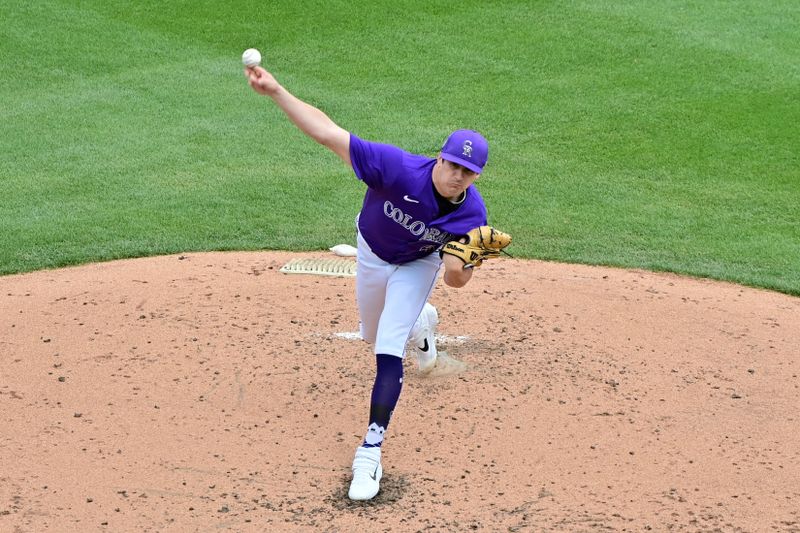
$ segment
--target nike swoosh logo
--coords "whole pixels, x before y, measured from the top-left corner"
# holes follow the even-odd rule
[[[375,470],[371,475],[370,473],[370,477],[374,480],[377,481],[377,472],[378,468],[377,465]]]
[[[419,200],[414,199],[408,196],[409,195],[404,195],[403,199],[408,202],[415,203],[420,203]]]
[[[426,352],[429,350],[429,345],[427,339],[428,338],[425,338],[423,347],[419,348],[423,351]]]

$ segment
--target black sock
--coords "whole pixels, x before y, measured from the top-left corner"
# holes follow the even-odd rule
[[[384,434],[387,428],[393,411],[396,405],[402,389],[403,371],[403,361],[401,357],[383,354],[376,354],[377,372],[372,392],[368,430],[362,446],[367,447],[380,447],[382,443]]]

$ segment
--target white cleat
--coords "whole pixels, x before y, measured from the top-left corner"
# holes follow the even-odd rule
[[[382,476],[381,455],[381,447],[366,448],[360,445],[356,451],[355,457],[352,465],[353,477],[349,490],[348,496],[352,500],[362,501],[369,500],[375,497],[379,491],[379,483]]]
[[[438,313],[436,309],[433,305],[426,303],[412,330],[412,334],[411,338],[417,358],[418,366],[421,373],[429,373],[435,366],[438,354],[435,342],[435,333],[438,322]]]

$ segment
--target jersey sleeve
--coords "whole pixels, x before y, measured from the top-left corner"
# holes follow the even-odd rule
[[[373,189],[381,189],[391,185],[396,178],[397,172],[401,167],[404,152],[395,146],[362,140],[355,135],[350,133],[350,154],[351,164],[357,178]]]

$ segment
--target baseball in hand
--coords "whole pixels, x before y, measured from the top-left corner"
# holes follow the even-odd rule
[[[261,61],[261,54],[257,49],[251,48],[246,50],[245,50],[242,56],[242,60],[243,64],[247,67],[252,67],[259,66]]]

